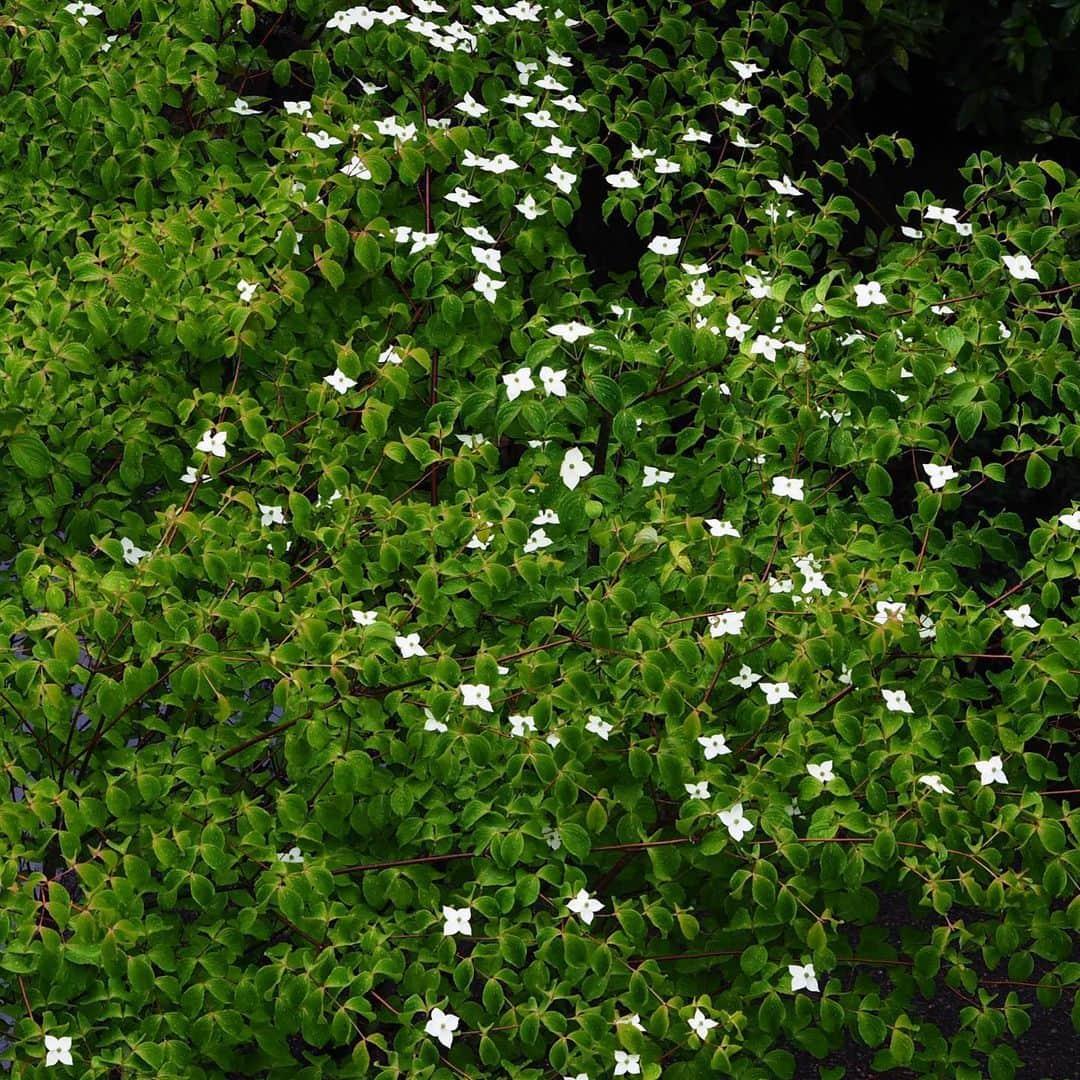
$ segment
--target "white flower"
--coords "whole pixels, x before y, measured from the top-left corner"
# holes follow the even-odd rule
[[[549,333],[568,343],[575,343],[579,338],[594,334],[593,329],[579,322],[575,321],[568,324],[557,324],[549,328]]]
[[[684,786],[687,793],[690,798],[704,800],[709,797],[708,784],[706,780],[698,783],[685,783]]]
[[[363,92],[367,95],[373,95],[381,90],[386,89],[386,85],[379,85],[371,83],[361,79],[357,79],[360,83]]]
[[[552,850],[558,850],[562,845],[561,839],[556,829],[549,826],[544,829],[542,834],[545,841]]]
[[[737,636],[741,633],[746,614],[745,612],[728,611],[723,613],[707,615],[707,619],[710,629],[710,636],[715,638],[727,635]]]
[[[437,719],[429,708],[424,707],[425,719],[424,730],[445,733],[448,729],[445,723]]]
[[[795,186],[788,175],[784,174],[782,180],[769,179],[768,182],[775,192],[780,195],[799,196],[805,194],[802,190]]]
[[[419,633],[413,633],[403,636],[399,635],[395,637],[395,642],[400,652],[403,659],[428,655],[425,649],[420,643],[420,637]]]
[[[813,965],[810,963],[803,966],[797,965],[789,965],[788,969],[792,980],[792,992],[804,989],[818,993],[819,987]]]
[[[754,106],[749,103],[745,103],[729,97],[719,103],[721,107],[730,113],[738,117],[743,117],[753,110]]]
[[[287,850],[277,854],[278,861],[290,864],[301,864],[305,861],[301,850],[297,845]]]
[[[376,622],[377,616],[377,611],[371,610],[351,609],[350,613],[356,625],[365,626],[371,626]]]
[[[209,453],[223,459],[226,455],[225,446],[227,438],[227,432],[212,428],[204,432],[195,448],[198,452]]]
[[[631,171],[622,171],[616,173],[607,175],[605,179],[610,186],[617,189],[634,189],[640,187],[640,183]]]
[[[795,699],[796,696],[787,682],[772,683],[770,682],[762,682],[758,684],[758,688],[764,692],[766,696],[766,703],[770,705],[776,704],[785,699]]]
[[[1039,275],[1026,253],[1015,256],[1003,255],[1003,261],[1012,276],[1018,280],[1039,280]]]
[[[402,357],[398,354],[393,346],[389,346],[381,352],[376,361],[381,365],[388,362],[398,366],[403,363]]]
[[[480,539],[478,535],[475,533],[465,547],[470,550],[486,550],[490,545],[490,540],[485,542]]]
[[[324,381],[340,394],[344,394],[350,389],[357,385],[357,381],[347,376],[340,368],[336,368],[333,374],[324,377]]]
[[[475,245],[471,245],[470,250],[473,257],[486,268],[496,273],[501,273],[501,252],[496,248],[487,248]]]
[[[312,115],[310,101],[284,101],[283,105],[287,114],[308,117]]]
[[[251,283],[241,278],[236,287],[239,294],[239,301],[247,303],[251,301],[258,287],[258,283]]]
[[[555,99],[553,103],[567,111],[582,113],[588,111],[577,100],[573,94],[568,94],[559,99]]]
[[[718,812],[717,816],[728,831],[731,838],[737,842],[741,840],[744,835],[753,829],[753,824],[743,816],[742,803],[737,803],[727,810]]]
[[[902,226],[900,231],[904,237],[911,239],[921,239],[924,235],[921,230],[906,226]]]
[[[616,1025],[621,1024],[628,1024],[644,1034],[645,1028],[641,1022],[639,1013],[635,1013],[631,1015],[623,1017],[617,1017],[615,1021]]]
[[[747,149],[753,149],[758,148],[762,145],[758,143],[749,142],[740,132],[736,132],[732,138],[733,145],[738,148]],[[791,216],[791,211],[788,215]]]
[[[120,541],[122,550],[122,555],[125,563],[132,566],[137,565],[141,559],[147,556],[149,552],[138,547],[128,537],[122,537]]]
[[[659,484],[663,484],[668,482],[674,478],[674,472],[661,470],[651,466],[644,466],[644,473],[642,481],[642,487],[647,488]]]
[[[51,1067],[57,1064],[73,1065],[73,1058],[71,1052],[72,1038],[68,1036],[56,1037],[49,1035],[44,1036],[46,1052],[46,1067]]]
[[[581,480],[586,477],[593,471],[593,467],[584,458],[580,449],[574,447],[567,451],[560,467],[560,475],[565,485],[572,490],[576,488]]]
[[[742,323],[740,319],[733,313],[729,313],[726,318],[727,327],[725,331],[725,336],[736,339],[740,344],[747,334],[751,329],[751,325]]]
[[[799,816],[801,817],[805,815],[803,811],[799,809],[797,800],[793,800],[791,804],[787,807],[785,809],[788,815],[792,817]]]
[[[487,712],[494,712],[490,699],[490,687],[485,684],[461,684],[459,688],[461,692],[464,706],[469,707],[475,707]]]
[[[901,623],[906,610],[906,604],[901,602],[878,601],[876,604],[876,613],[873,620],[877,625],[885,625],[891,618]]]
[[[1004,772],[1001,756],[995,755],[985,761],[975,761],[975,767],[979,773],[980,782],[984,787],[994,783],[1008,783],[1007,778]]]
[[[666,256],[675,255],[678,253],[681,243],[680,239],[657,235],[652,238],[648,245],[648,250],[660,256]]]
[[[483,115],[489,111],[487,107],[473,98],[471,94],[467,92],[463,101],[456,106],[458,110],[464,113],[471,118],[477,118]]]
[[[534,220],[548,212],[539,208],[532,193],[528,193],[522,202],[515,204],[515,208],[528,220]]]
[[[444,905],[441,910],[444,920],[443,936],[450,936],[460,933],[472,935],[471,920],[471,907],[456,908]]]
[[[415,124],[403,124],[394,116],[375,121],[376,127],[380,134],[392,136],[403,141],[411,141],[416,137],[417,131]]]
[[[502,375],[502,379],[506,387],[508,400],[513,401],[522,393],[535,388],[531,373],[527,367],[523,367],[514,372]]]
[[[613,1076],[626,1075],[637,1075],[641,1073],[640,1064],[640,1055],[630,1053],[620,1050],[614,1050],[615,1061]]]
[[[1003,321],[999,320],[997,326],[1000,334],[1003,340],[1008,340],[1011,336],[1011,332]]]
[[[613,728],[612,724],[595,715],[590,715],[587,720],[586,726],[586,730],[597,735],[602,739],[606,741],[608,739]]]
[[[557,371],[545,365],[541,367],[539,376],[546,395],[553,396],[566,397],[567,391],[564,380],[567,374],[567,368]]]
[[[511,728],[511,734],[517,737],[524,737],[527,730],[534,732],[536,731],[535,719],[530,715],[511,714],[508,718]]]
[[[1022,604],[1018,608],[1005,610],[1004,614],[1012,623],[1015,628],[1036,628],[1040,625],[1030,614],[1031,610],[1030,604]]]
[[[728,520],[710,519],[706,519],[705,522],[709,529],[710,535],[714,537],[740,537],[740,532]]]
[[[807,771],[810,776],[823,784],[835,779],[832,760],[827,760],[819,764],[807,763]]]
[[[481,202],[480,198],[472,194],[462,187],[458,186],[451,192],[445,196],[446,200],[454,203],[462,207],[466,207]]]
[[[228,107],[228,111],[234,112],[235,114],[243,116],[258,115],[261,111],[253,108],[247,103],[245,99],[238,97],[235,100],[233,105]]]
[[[923,465],[923,467],[928,476],[931,488],[936,490],[944,487],[950,479],[954,479],[958,476],[957,472],[949,465],[944,466],[927,463]]]
[[[707,736],[699,736],[696,741],[703,747],[705,760],[711,760],[716,757],[726,755],[732,753],[726,743],[725,736],[721,734]]]
[[[752,355],[763,355],[769,362],[775,362],[776,354],[783,346],[783,342],[764,334],[758,334],[752,344],[750,351]]]
[[[273,524],[285,524],[283,507],[258,503],[258,507],[261,515],[260,522],[263,527]]]
[[[553,119],[551,113],[548,109],[540,109],[532,112],[524,112],[524,116],[534,128],[558,128],[558,122]]]
[[[887,300],[882,290],[880,283],[872,280],[868,282],[855,285],[855,292],[856,306],[861,308],[873,305],[881,305],[886,304]]]
[[[688,295],[688,301],[692,306],[699,307],[706,306],[715,299],[715,294],[707,293],[705,281],[699,278],[692,282]]]
[[[749,665],[743,664],[740,668],[739,674],[728,681],[732,684],[738,686],[744,689],[750,689],[753,685],[761,680],[762,676],[754,672]]]
[[[906,692],[902,690],[894,690],[883,689],[882,692],[885,702],[887,710],[890,711],[912,714],[913,710],[906,698]]]
[[[522,108],[530,106],[534,100],[533,96],[510,93],[499,100],[503,103]]]
[[[1072,530],[1080,530],[1080,511],[1077,511],[1059,515],[1059,523]]]
[[[803,490],[804,480],[779,476],[774,476],[772,480],[772,494],[791,498],[798,501],[802,500],[804,496]]]
[[[534,80],[535,86],[545,90],[561,92],[568,88],[552,76],[546,74],[541,77]]]
[[[495,244],[495,239],[485,226],[463,226],[462,229],[465,234],[472,239],[480,243]]]
[[[321,149],[325,149],[342,144],[342,140],[334,136],[331,136],[326,130],[321,130],[317,132],[306,132],[304,133],[313,143],[317,147]]]
[[[436,1007],[432,1011],[430,1017],[425,1026],[425,1033],[436,1039],[447,1048],[451,1047],[453,1039],[453,1032],[457,1030],[460,1022],[459,1017],[453,1014],[444,1013],[441,1009]]]
[[[189,465],[181,477],[181,481],[186,484],[194,484],[199,477],[197,471],[194,466]],[[206,473],[202,478],[202,482],[206,483],[210,482],[212,478]]]
[[[683,136],[683,141],[690,142],[700,142],[708,144],[711,140],[713,134],[691,127],[689,127]]]
[[[542,528],[538,528],[533,531],[526,540],[523,546],[523,550],[525,554],[529,554],[552,545],[553,541],[547,536],[546,531]]]
[[[552,165],[548,172],[544,174],[546,178],[557,186],[564,194],[570,193],[576,180],[576,176],[565,171],[556,165]]]
[[[570,911],[576,914],[588,925],[593,921],[595,914],[605,906],[600,902],[590,896],[586,890],[582,889],[567,904]]]
[[[533,518],[531,523],[535,525],[554,524],[559,524],[559,517],[556,511],[550,508],[544,508],[537,516]]]
[[[558,136],[553,136],[547,147],[542,148],[543,152],[565,159],[571,159],[577,148],[564,143]]]
[[[841,674],[838,677],[838,681],[845,685],[852,685],[852,676],[851,669],[846,664],[842,664]]]
[[[503,288],[507,282],[490,278],[484,271],[480,271],[475,279],[473,287],[477,292],[484,296],[486,300],[493,303],[496,301],[498,290]]]
[[[753,62],[742,62],[735,60],[728,61],[742,80],[744,80],[765,70]]]
[[[659,175],[666,175],[680,172],[681,168],[680,164],[674,161],[664,158],[657,158],[655,164],[655,172]]]
[[[936,792],[942,794],[952,794],[951,790],[943,784],[938,774],[928,774],[920,777],[919,782],[929,787]]]
[[[705,1041],[710,1030],[718,1026],[718,1022],[709,1018],[697,1007],[693,1016],[688,1023],[694,1033],[700,1040]]]

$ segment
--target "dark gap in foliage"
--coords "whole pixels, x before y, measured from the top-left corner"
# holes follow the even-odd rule
[[[569,238],[581,256],[590,275],[595,275],[597,285],[603,285],[611,280],[611,275],[636,270],[639,261],[646,250],[646,241],[639,237],[634,227],[616,210],[605,220],[602,213],[602,206],[611,189],[604,179],[605,171],[599,164],[591,163],[583,170],[578,188],[580,203],[567,230]]]

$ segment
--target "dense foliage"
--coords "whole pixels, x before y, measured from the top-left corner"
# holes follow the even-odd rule
[[[1079,1029],[1080,825],[1075,723],[1080,697],[1078,182],[1054,160],[970,159],[962,207],[913,191],[872,245],[850,250],[850,180],[914,149],[889,133],[827,160],[814,118],[854,92],[831,30],[799,2],[626,0],[338,9],[324,0],[116,0],[105,5],[11,0],[0,14],[0,458],[0,715],[8,798],[1,804],[0,1011],[12,1018],[6,1053],[18,1078],[69,1068],[85,1077],[669,1077],[786,1078],[849,1042],[876,1048],[874,1067],[963,1080],[1012,1078],[1033,1003],[1065,1003]],[[574,236],[637,249],[629,273],[594,274]],[[874,923],[883,896],[903,896],[912,921],[892,940]],[[944,997],[964,1002],[952,1027],[921,1006]],[[579,191],[601,189],[600,216]]]

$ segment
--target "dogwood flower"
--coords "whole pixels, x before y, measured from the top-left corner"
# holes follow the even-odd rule
[[[537,516],[532,519],[531,523],[535,525],[556,524],[560,523],[558,514],[554,509],[548,508],[544,508]]]
[[[768,179],[769,184],[778,195],[799,196],[805,194],[802,190],[795,186],[788,175],[784,174],[782,180]]]
[[[377,361],[380,365],[389,363],[400,366],[403,362],[403,358],[397,352],[393,346],[389,346],[379,354]]]
[[[471,907],[456,908],[444,905],[441,910],[444,919],[443,936],[450,936],[460,933],[472,935],[471,921]]]
[[[544,174],[544,178],[552,182],[559,190],[565,194],[570,193],[577,178],[575,175],[565,171],[556,165],[552,165],[548,172]]]
[[[924,233],[918,229],[906,226],[902,226],[900,230],[902,235],[910,239],[920,239],[924,237]]]
[[[733,115],[741,118],[747,115],[755,107],[751,104],[742,102],[730,97],[719,103],[721,107]]]
[[[644,473],[642,481],[642,487],[647,488],[659,484],[663,484],[668,482],[674,478],[675,472],[660,470],[652,466],[644,466]]]
[[[995,755],[984,761],[978,761],[974,763],[979,775],[981,785],[986,786],[995,783],[1008,783],[1007,778],[1004,772],[1001,756]]]
[[[942,794],[952,794],[951,789],[944,785],[938,774],[928,774],[920,777],[919,782],[929,787],[936,792]]]
[[[804,480],[779,476],[774,476],[772,480],[772,495],[788,497],[798,501],[803,500],[804,495],[803,490]]]
[[[936,628],[930,615],[921,615],[919,618],[920,628],[918,632],[919,639],[932,639],[936,638]]]
[[[227,432],[212,428],[204,432],[195,448],[198,452],[209,453],[223,459],[226,455],[225,446],[227,438]]]
[[[762,676],[754,672],[749,665],[743,664],[740,668],[739,674],[727,681],[732,684],[740,687],[744,689],[750,689],[753,685],[761,680]]]
[[[711,760],[716,757],[726,755],[731,753],[731,749],[727,746],[725,736],[721,734],[706,736],[698,736],[697,741],[703,748],[705,760]]]
[[[465,208],[480,202],[480,198],[472,194],[462,187],[458,186],[451,192],[445,196],[446,200]]]
[[[1077,511],[1059,515],[1059,523],[1072,530],[1080,531],[1080,511]]]
[[[522,202],[515,204],[515,208],[529,221],[534,220],[548,212],[545,210],[539,209],[534,197],[531,193],[528,193]]]
[[[506,387],[508,400],[513,401],[522,393],[535,388],[531,373],[527,367],[523,367],[514,372],[502,375],[502,379]]]
[[[336,368],[333,374],[324,377],[324,381],[340,394],[344,394],[349,390],[357,385],[357,381],[347,376],[340,368]]]
[[[807,772],[813,778],[824,784],[836,778],[833,769],[833,764],[832,760],[827,760],[819,764],[807,763]]]
[[[705,1015],[700,1008],[696,1008],[693,1016],[688,1022],[690,1027],[701,1041],[705,1041],[710,1030],[718,1026],[718,1022],[707,1017]]]
[[[705,523],[708,527],[711,536],[719,538],[726,537],[732,537],[739,538],[741,534],[729,521],[716,519],[706,519]]]
[[[632,172],[628,171],[622,171],[612,174],[608,174],[605,178],[607,183],[612,187],[618,189],[635,189],[641,186],[639,182]]]
[[[371,610],[351,609],[350,613],[356,625],[365,626],[371,626],[376,622],[378,611]]]
[[[424,731],[434,731],[440,733],[445,733],[448,729],[447,725],[443,722],[437,719],[429,708],[424,707],[425,720]]]
[[[680,163],[664,158],[657,158],[654,166],[655,172],[659,175],[665,175],[674,174],[680,172],[681,168]]]
[[[517,737],[524,737],[527,730],[535,732],[536,728],[534,718],[530,715],[513,714],[507,718],[511,726],[511,734]]]
[[[122,537],[120,541],[122,550],[122,556],[125,563],[132,566],[136,566],[149,552],[138,547],[128,537]]]
[[[626,1075],[637,1075],[641,1073],[640,1064],[640,1055],[630,1053],[620,1050],[614,1050],[615,1061],[613,1076]]]
[[[199,478],[198,472],[194,466],[189,465],[180,479],[184,484],[194,484]],[[213,479],[206,473],[202,478],[202,483],[208,483]]]
[[[571,159],[578,149],[565,143],[557,136],[552,136],[550,141],[547,147],[542,148],[542,152],[565,159]]]
[[[546,109],[539,109],[531,112],[524,112],[524,116],[534,128],[543,128],[545,129],[558,128],[558,122],[553,119],[550,110]]]
[[[552,545],[553,541],[547,536],[546,532],[543,528],[539,528],[532,531],[526,540],[523,546],[523,553],[529,554]]]
[[[566,904],[570,911],[578,915],[586,925],[591,924],[595,916],[604,906],[601,902],[591,897],[586,890],[582,889]]]
[[[320,130],[317,132],[306,132],[304,133],[313,143],[317,148],[324,149],[343,144],[341,139],[331,135],[326,130]]]
[[[1005,610],[1004,614],[1012,623],[1015,628],[1037,628],[1040,624],[1030,615],[1031,609],[1030,604],[1022,604],[1018,608]]]
[[[805,965],[788,965],[788,970],[791,977],[793,992],[804,989],[814,992],[820,991],[813,964],[809,963]]]
[[[628,1024],[644,1034],[645,1028],[641,1022],[639,1013],[635,1013],[629,1016],[617,1017],[615,1021],[615,1025]]]
[[[860,308],[876,305],[886,304],[887,300],[882,290],[880,283],[872,280],[868,282],[855,284],[855,294],[856,306]]]
[[[573,447],[565,454],[560,469],[560,475],[565,485],[572,490],[576,488],[581,480],[586,477],[593,471],[593,467],[585,459],[580,449]]]
[[[261,515],[260,524],[264,527],[274,524],[285,524],[283,507],[259,503],[258,506]]]
[[[495,248],[487,248],[476,245],[471,245],[470,250],[473,257],[486,268],[496,273],[501,273],[501,252]]]
[[[239,301],[247,303],[251,301],[258,287],[258,283],[247,282],[245,279],[241,279],[236,285],[239,295]]]
[[[251,107],[244,98],[237,97],[232,106],[227,107],[229,111],[242,116],[259,115],[262,110],[257,110]]]
[[[353,155],[348,163],[340,168],[339,172],[350,178],[358,178],[364,180],[369,180],[373,177],[371,172],[358,155]]]
[[[557,324],[549,328],[548,332],[553,335],[568,343],[575,343],[579,338],[594,334],[593,329],[579,322],[575,321],[568,324]]]
[[[613,728],[612,724],[595,715],[590,715],[587,720],[586,726],[586,730],[598,736],[602,739],[606,741],[609,737]]]
[[[492,303],[496,302],[498,290],[504,287],[507,282],[490,278],[484,271],[480,271],[475,279],[473,287],[475,291],[484,296],[486,300]]]
[[[45,1067],[51,1067],[57,1064],[72,1065],[73,1059],[71,1052],[72,1038],[68,1036],[57,1037],[45,1034],[44,1038],[46,1053]]]
[[[738,148],[747,149],[754,149],[759,148],[761,144],[748,141],[740,132],[736,132],[732,138],[733,145]],[[788,216],[792,216],[790,211]]]
[[[745,612],[728,611],[721,613],[708,615],[707,619],[710,629],[710,636],[715,638],[727,635],[737,636],[741,633],[746,615]]]
[[[403,659],[414,657],[427,656],[427,652],[420,643],[420,637],[419,633],[413,633],[403,636],[399,635],[395,637],[395,642],[400,652]]]
[[[303,117],[310,117],[312,114],[310,101],[284,101],[283,105],[287,114]]]
[[[872,621],[879,625],[885,625],[890,619],[894,619],[898,622],[902,622],[906,609],[906,604],[902,602],[877,601],[876,604],[876,613]]]
[[[481,103],[476,101],[471,94],[467,92],[463,101],[456,106],[457,110],[462,112],[470,118],[477,118],[488,112],[488,108]]]
[[[717,816],[728,831],[732,839],[738,842],[753,829],[753,824],[743,816],[742,803],[736,803],[727,810],[718,812]]]
[[[768,335],[763,334],[759,334],[752,343],[750,349],[751,355],[762,355],[770,362],[775,362],[777,352],[783,347],[784,343]]]
[[[908,714],[912,714],[913,710],[906,698],[906,692],[902,690],[894,690],[883,689],[882,694],[888,711],[894,711]]]
[[[1006,255],[1001,258],[1012,277],[1018,280],[1039,280],[1039,275],[1026,253],[1014,256]]]
[[[751,77],[756,74],[765,70],[753,62],[744,62],[732,60],[729,62],[736,72],[740,79],[744,80]]]
[[[742,342],[751,329],[751,325],[742,323],[740,319],[733,313],[729,313],[726,317],[726,325],[725,336],[736,339],[738,343]]]
[[[558,850],[562,847],[562,842],[557,830],[553,827],[548,826],[544,828],[542,835],[545,841],[552,850]]]
[[[959,474],[949,465],[937,465],[930,463],[924,463],[923,468],[927,474],[931,488],[936,490],[944,487],[950,479],[956,478]]]
[[[698,783],[685,783],[684,786],[687,793],[690,798],[703,800],[708,799],[709,795],[708,784],[706,780]]]
[[[770,705],[776,704],[786,699],[795,699],[796,695],[790,688],[789,684],[785,682],[774,683],[768,682],[760,682],[757,687],[764,692],[766,696],[766,703]]]
[[[277,854],[277,860],[283,863],[292,864],[302,864],[305,860],[301,850],[297,845],[291,848]]]
[[[658,235],[652,238],[648,245],[648,250],[660,256],[668,256],[677,254],[681,245],[681,241],[675,238]]]
[[[567,374],[567,369],[555,370],[545,365],[540,368],[539,376],[546,395],[564,397],[568,394],[565,382],[565,378]]]
[[[699,278],[692,282],[687,298],[689,303],[695,307],[703,307],[708,305],[716,298],[715,294],[707,293],[705,281]]]
[[[425,1026],[425,1033],[436,1039],[443,1045],[448,1048],[452,1045],[454,1031],[458,1029],[460,1021],[457,1015],[445,1013],[437,1007],[432,1010],[430,1017]]]
[[[689,127],[682,137],[683,141],[690,142],[700,142],[708,144],[711,140],[713,134],[691,127]]]

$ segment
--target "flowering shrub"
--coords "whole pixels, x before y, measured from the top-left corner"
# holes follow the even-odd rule
[[[1079,766],[1071,736],[1080,698],[1080,542],[1077,181],[1055,162],[971,158],[963,207],[911,192],[892,225],[853,248],[850,178],[914,149],[885,134],[833,161],[815,160],[816,118],[852,86],[796,3],[534,2],[341,8],[321,0],[118,0],[103,6],[12,0],[0,17],[0,258],[4,277],[0,518],[4,800],[0,988],[15,1076],[68,1066],[89,1077],[696,1077],[787,1078],[850,1042],[874,1048],[874,1067],[966,1080],[1013,1077],[1033,1003],[1078,1005]],[[575,239],[590,229],[605,250],[633,248],[632,270],[594,270]],[[912,921],[891,939],[875,923],[882,897],[901,896]],[[951,1029],[921,1006],[945,997],[964,1003]]]

